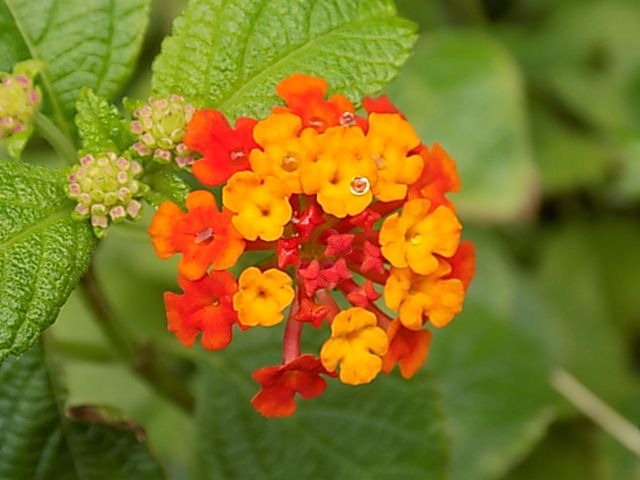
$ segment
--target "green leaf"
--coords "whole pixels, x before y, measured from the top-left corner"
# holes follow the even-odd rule
[[[564,480],[573,479],[588,480],[621,479],[632,480],[632,477],[624,476],[609,476],[604,474],[601,453],[597,447],[594,426],[583,421],[570,423],[560,423],[553,425],[543,442],[537,446],[530,456],[507,475],[503,480]]]
[[[611,171],[614,155],[607,143],[592,133],[586,133],[570,128],[551,113],[542,108],[533,108],[533,119],[535,137],[536,157],[540,170],[544,190],[550,194],[560,194],[580,188],[592,188],[601,184],[607,179],[607,174]]]
[[[83,88],[76,104],[77,113],[75,121],[82,144],[83,152],[93,154],[102,154],[109,151],[121,153],[133,143],[133,136],[127,123],[121,116],[117,108],[105,99],[98,96],[90,88]]]
[[[445,328],[434,333],[429,365],[443,393],[445,414],[451,427],[452,445],[452,462],[450,476],[452,480],[496,479],[527,453],[543,435],[554,414],[552,393],[547,381],[548,367],[540,347],[519,332],[503,318],[467,302],[464,312]]]
[[[611,288],[608,282],[631,280],[638,275],[633,268],[637,247],[630,249],[629,240],[612,242],[614,229],[599,231],[600,240],[609,243],[605,251],[598,243],[594,226],[591,222],[574,222],[557,231],[552,231],[542,245],[543,254],[537,271],[536,288],[541,300],[537,305],[536,316],[520,319],[532,325],[538,325],[537,330],[548,332],[547,344],[551,345],[554,363],[570,371],[574,376],[606,401],[614,405],[625,396],[631,385],[630,355],[621,332],[617,327],[617,319],[613,318],[610,302],[607,296]],[[632,255],[618,258],[618,262],[625,262],[626,266],[604,265],[602,253],[616,248],[628,250]],[[637,292],[631,292],[627,286],[624,295],[617,298],[637,299]]]
[[[626,143],[622,148],[621,155],[623,161],[617,176],[616,180],[611,189],[607,192],[609,197],[613,198],[618,204],[629,205],[636,205],[640,204],[640,135]],[[640,112],[640,107],[637,111]]]
[[[640,457],[628,449],[607,433],[601,430],[599,433],[598,444],[601,446],[604,457],[608,475],[606,478],[632,480],[640,480]],[[636,387],[624,401],[621,408],[620,413],[632,423],[636,426],[640,424],[640,390]]]
[[[0,52],[7,51],[13,52],[14,61],[32,58],[41,60],[48,66],[42,75],[42,83],[48,107],[63,130],[68,130],[66,122],[73,114],[75,102],[83,85],[92,88],[98,95],[110,98],[117,94],[131,73],[141,47],[144,32],[146,28],[149,0],[1,0],[0,5],[0,25],[9,25],[10,30],[0,34]]]
[[[506,50],[485,34],[460,30],[428,34],[419,41],[414,54],[397,80],[390,85],[389,92],[394,102],[408,117],[425,142],[438,142],[457,160],[462,182],[462,191],[453,197],[463,215],[484,221],[511,221],[522,217],[532,206],[536,199],[538,185],[535,165],[533,161],[526,117],[522,80],[516,65]]]
[[[95,240],[87,223],[73,221],[70,216],[74,204],[65,197],[62,184],[65,180],[61,172],[25,164],[13,163],[0,163],[0,362],[10,354],[19,355],[29,348],[39,336],[55,319],[59,310],[87,267]]]
[[[430,379],[423,375],[408,381],[392,376],[381,376],[369,385],[354,387],[343,385],[336,379],[329,379],[327,391],[320,397],[312,400],[297,400],[298,410],[293,416],[279,419],[266,419],[253,410],[249,400],[259,389],[250,376],[251,370],[277,362],[272,355],[264,355],[265,335],[259,335],[251,348],[233,349],[243,365],[225,352],[209,352],[218,362],[217,366],[205,368],[198,413],[199,441],[200,448],[198,454],[200,478],[217,478],[238,479],[253,478],[272,479],[295,478],[411,479],[422,480],[446,478],[448,442],[444,433],[439,398]],[[239,347],[237,338],[233,347]]]
[[[569,109],[578,114],[590,124],[609,131],[615,135],[640,131],[636,108],[638,104],[632,101],[631,93],[640,75],[640,50],[628,46],[638,44],[638,26],[640,22],[640,4],[634,0],[567,2],[555,10],[536,35],[528,34],[528,40],[542,52],[552,52],[538,71],[542,81],[547,85],[565,102]],[[563,48],[548,48],[562,44]]]
[[[163,42],[162,51],[154,62],[152,83],[153,89],[163,94],[179,93],[201,106],[218,108],[230,116],[267,114],[278,101],[274,87],[283,78],[295,72],[300,72],[325,77],[333,90],[344,94],[355,100],[366,94],[377,92],[396,75],[398,69],[406,59],[415,37],[413,24],[396,16],[392,0],[360,0],[347,2],[336,0],[303,0],[292,2],[285,0],[232,0],[228,1],[192,0],[184,13],[175,21],[173,35]]]
[[[3,0],[0,4],[0,44],[3,48],[0,48],[0,71],[11,71],[13,66],[22,59],[28,58],[29,54],[27,49],[23,42],[16,40],[20,38],[20,34],[12,18],[5,2]]]
[[[37,344],[20,358],[7,360],[0,368],[0,478],[7,480],[39,479],[98,480],[159,479],[163,477],[160,467],[137,438],[141,433],[140,429],[129,422],[104,418],[103,410],[86,407],[71,409],[65,415],[64,408],[66,394],[41,344]]]
[[[192,188],[182,178],[173,171],[166,169],[161,169],[143,177],[143,182],[151,188],[145,195],[145,199],[152,205],[157,208],[159,204],[167,200],[182,205]]]

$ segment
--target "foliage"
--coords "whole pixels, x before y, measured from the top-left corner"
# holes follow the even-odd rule
[[[35,81],[43,93],[43,111],[20,162],[9,161],[0,147],[0,478],[282,478],[287,477],[483,479],[639,478],[639,460],[554,391],[548,377],[561,367],[638,425],[637,367],[640,309],[637,298],[640,191],[640,55],[636,48],[640,8],[636,0],[490,1],[397,0],[400,17],[392,0],[259,0],[190,0],[172,24],[164,2],[143,0],[0,0],[0,71],[10,71],[18,62],[33,58],[46,65]],[[426,141],[441,143],[458,162],[463,186],[455,201],[478,253],[478,270],[462,315],[446,330],[436,332],[427,367],[408,383],[395,374],[367,388],[332,385],[322,399],[300,405],[296,417],[266,420],[253,412],[247,400],[257,389],[248,372],[276,360],[278,341],[271,335],[248,334],[225,353],[183,349],[166,332],[161,293],[175,288],[174,266],[155,261],[145,234],[150,215],[139,224],[117,224],[97,249],[90,225],[71,220],[73,206],[64,193],[66,168],[79,154],[128,153],[134,141],[121,95],[181,94],[199,107],[219,108],[228,116],[263,115],[276,103],[274,84],[294,71],[324,76],[334,91],[354,99],[385,90]],[[159,165],[145,172],[147,212],[167,198],[181,203],[191,188],[191,177]],[[148,446],[139,426],[101,404],[112,404],[148,431]]]

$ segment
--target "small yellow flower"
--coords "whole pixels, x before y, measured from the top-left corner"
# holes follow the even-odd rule
[[[257,267],[249,267],[240,274],[238,291],[233,297],[233,309],[238,312],[238,319],[240,324],[246,326],[254,326],[258,325],[268,327],[280,323],[283,319],[283,311],[293,300],[295,294],[291,285],[293,280],[285,273],[275,268],[262,272]]]
[[[384,288],[384,294],[385,302],[391,310],[398,311],[401,323],[407,328],[415,331],[420,330],[426,320],[438,328],[444,327],[461,311],[464,298],[464,286],[458,278],[443,278],[451,273],[451,265],[442,259],[436,271],[427,276],[417,275],[407,268],[392,268]]]
[[[302,129],[302,120],[296,115],[285,113],[271,115],[266,119],[257,123],[253,132],[254,139],[263,149],[253,149],[250,156],[251,169],[262,178],[272,175],[283,181],[290,193],[302,193],[302,188],[300,181],[300,168],[302,164],[311,161],[315,155],[315,140],[318,132],[312,128]]]
[[[381,358],[388,350],[388,337],[384,330],[377,326],[377,320],[374,313],[359,307],[353,307],[338,313],[331,324],[331,338],[324,343],[320,354],[321,362],[327,371],[334,372],[340,364],[340,380],[345,384],[357,385],[371,382],[381,370],[382,364]]]
[[[274,241],[282,236],[285,224],[291,219],[292,213],[287,187],[277,178],[272,176],[262,179],[252,171],[242,171],[234,174],[223,189],[223,205],[236,214],[232,219],[232,223],[245,239],[254,241],[259,237],[266,241]]]
[[[304,193],[308,195],[317,194],[317,200],[325,212],[340,218],[361,213],[371,202],[373,198],[373,188],[377,180],[377,168],[373,159],[365,156],[365,135],[359,127],[344,127],[340,126],[331,128],[318,137],[317,161],[303,164],[301,168],[301,180]]]
[[[372,113],[369,117],[369,129],[366,137],[368,154],[375,162],[378,168],[378,179],[374,192],[377,199],[384,202],[388,202],[405,198],[409,185],[415,183],[422,173],[424,162],[420,154],[409,155],[408,152],[420,145],[420,140],[411,125],[398,114],[384,114]]]
[[[410,267],[416,274],[427,275],[435,271],[438,267],[438,260],[433,254],[438,254],[444,257],[451,257],[455,252],[459,244],[462,227],[453,211],[449,208],[441,205],[430,213],[430,201],[425,199],[414,199],[404,204],[401,214],[396,213],[388,217],[384,222],[380,231],[380,241],[382,254],[394,267],[401,268]]]

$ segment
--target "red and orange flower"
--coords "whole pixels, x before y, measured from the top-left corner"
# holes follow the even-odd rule
[[[428,357],[433,328],[445,327],[462,309],[465,294],[475,271],[475,252],[471,242],[461,242],[462,227],[448,193],[460,190],[460,183],[455,163],[440,145],[424,146],[408,121],[386,97],[363,99],[366,115],[360,116],[349,99],[338,94],[326,99],[328,87],[326,80],[296,73],[279,84],[276,90],[287,106],[278,106],[264,119],[239,118],[233,129],[220,111],[198,110],[186,130],[185,145],[202,156],[192,167],[192,174],[206,186],[220,186],[223,207],[219,211],[214,195],[206,189],[193,191],[186,200],[186,213],[176,204],[167,201],[159,207],[149,230],[156,253],[164,259],[181,252],[179,283],[184,294],[165,293],[169,330],[189,347],[201,333],[203,347],[216,350],[230,344],[234,324],[243,329],[284,325],[283,364],[259,369],[252,376],[262,386],[251,402],[258,412],[268,417],[289,416],[296,410],[295,395],[309,400],[324,393],[327,377],[338,377],[344,384],[357,385],[372,382],[380,372],[390,373],[397,364],[404,379],[416,374]],[[325,324],[331,332],[318,354],[301,353],[300,337],[305,326],[320,330]],[[235,277],[228,271],[248,249],[270,253],[262,263],[244,269]],[[335,294],[353,305],[340,309]]]

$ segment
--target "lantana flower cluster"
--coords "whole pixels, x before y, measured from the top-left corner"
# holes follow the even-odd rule
[[[182,293],[164,293],[169,328],[185,346],[192,346],[198,337],[204,348],[219,351],[230,344],[234,330],[283,327],[283,363],[258,369],[252,377],[261,385],[251,404],[267,417],[288,416],[296,410],[295,395],[308,399],[321,395],[332,376],[349,385],[366,384],[398,365],[402,377],[411,378],[427,359],[433,328],[443,328],[461,311],[465,293],[474,274],[475,255],[472,243],[460,241],[462,227],[447,194],[461,188],[455,163],[440,145],[425,146],[404,116],[385,97],[363,99],[365,115],[360,115],[350,101],[340,94],[327,98],[328,85],[325,80],[296,73],[280,82],[276,90],[286,106],[277,106],[264,119],[238,118],[232,126],[219,110],[196,110],[183,137],[187,150],[200,154],[191,171],[204,187],[189,194],[184,206],[168,201],[161,204],[148,230],[156,253],[163,259],[180,254],[178,283]],[[304,327],[326,331],[326,338],[319,352],[302,352],[300,341]],[[246,251],[270,251],[266,260],[235,275],[230,271]]]

